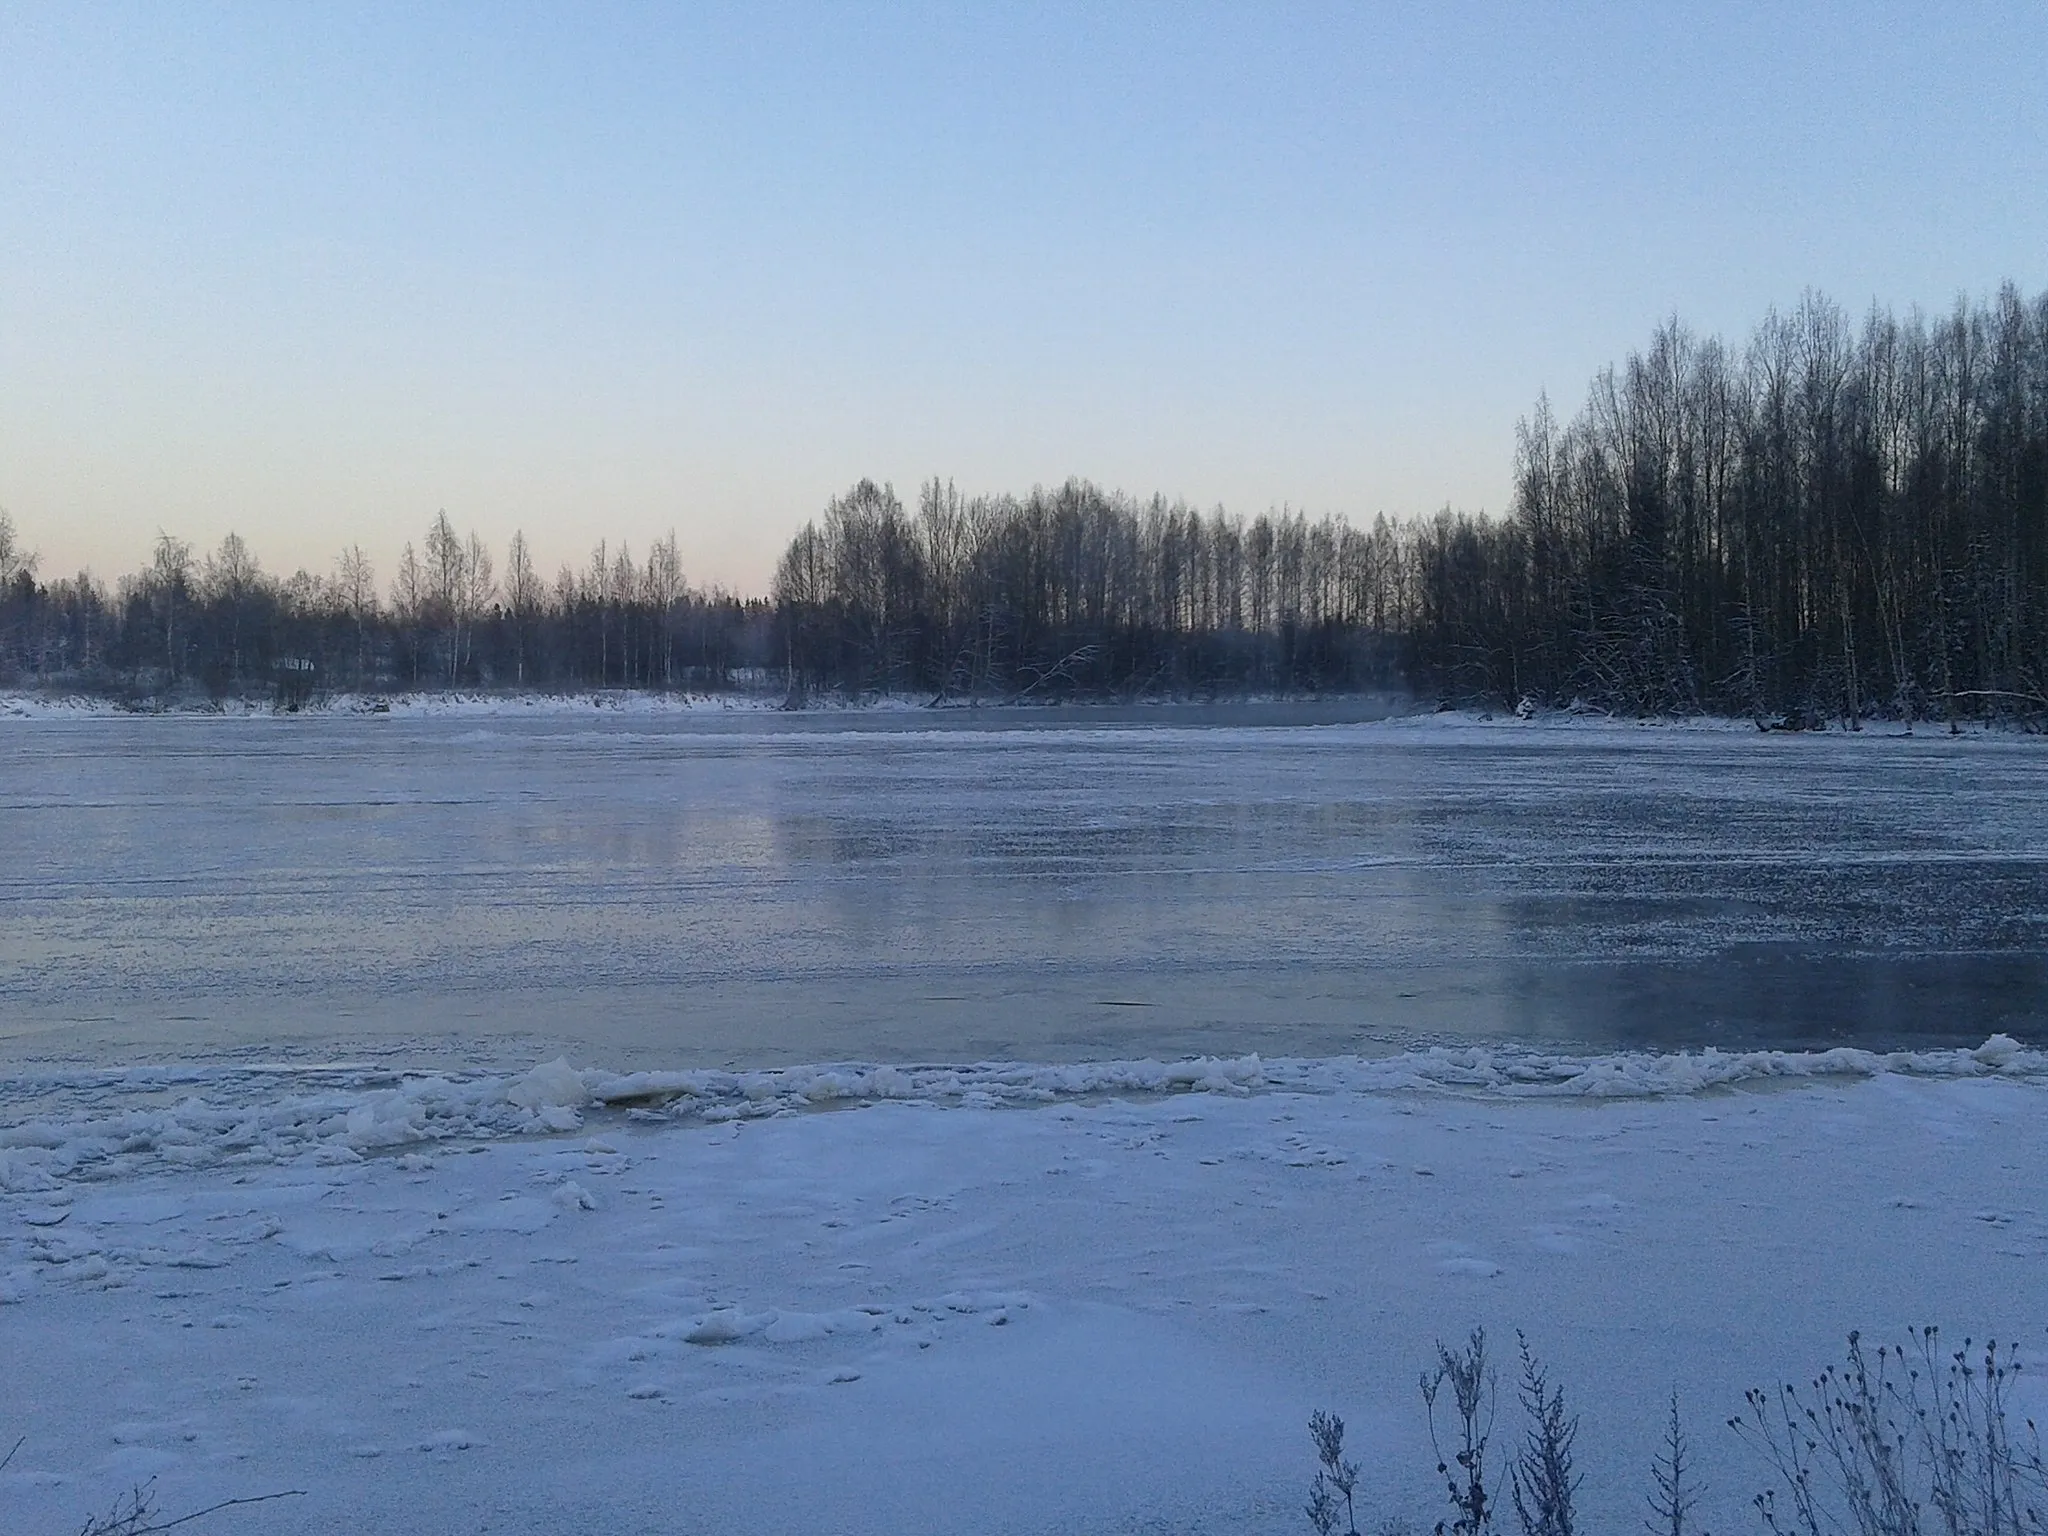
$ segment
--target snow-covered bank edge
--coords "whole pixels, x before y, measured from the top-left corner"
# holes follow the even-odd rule
[[[1578,1057],[1510,1047],[1436,1048],[1383,1058],[1149,1060],[1069,1064],[884,1065],[836,1064],[747,1071],[697,1070],[617,1073],[555,1060],[518,1075],[401,1074],[366,1067],[264,1068],[201,1066],[17,1074],[1,1081],[14,1103],[69,1102],[70,1113],[33,1115],[0,1129],[0,1193],[30,1194],[168,1168],[338,1162],[434,1142],[563,1134],[581,1130],[592,1115],[647,1123],[716,1122],[893,1101],[989,1108],[1092,1098],[1190,1093],[1416,1093],[1593,1101],[1676,1097],[1752,1085],[1855,1079],[1891,1074],[1937,1078],[2048,1079],[2048,1054],[1998,1034],[1973,1050],[1627,1053]]]
[[[732,712],[752,713],[782,710],[784,698],[754,693],[662,693],[627,690],[590,690],[566,694],[459,692],[324,695],[287,710],[264,700],[127,700],[81,693],[0,692],[0,719],[54,719],[168,717],[186,719],[392,716],[411,718],[486,718],[591,714],[686,715]],[[911,708],[907,700],[887,707]]]
[[[630,690],[586,690],[562,694],[475,691],[325,695],[288,710],[264,700],[126,700],[92,694],[0,691],[0,723],[129,719],[208,720],[371,719],[481,721],[511,720],[784,718],[834,720],[995,717],[1075,727],[1092,722],[1181,724],[1190,714],[1273,712],[1272,722],[1231,719],[1230,724],[1343,725],[1434,732],[1765,734],[1751,718],[1711,715],[1624,716],[1588,708],[1533,709],[1433,708],[1424,700],[1386,695],[1291,697],[1256,695],[1215,699],[935,701],[924,695],[886,695],[856,700],[817,696],[794,708],[780,692],[664,693]],[[1839,722],[1819,723],[1797,734],[1836,737],[1948,736],[1942,722],[1871,718],[1853,733]],[[1968,720],[1957,734],[2038,734],[2021,721]],[[1353,716],[1348,707],[1378,712]],[[1339,718],[1317,718],[1334,709]]]
[[[1208,709],[1277,711],[1380,706],[1394,719],[1423,714],[1429,707],[1405,695],[1377,694],[1296,696],[1257,694],[1216,698],[935,700],[928,693],[875,695],[857,699],[817,694],[794,706],[782,691],[664,692],[629,689],[585,690],[557,693],[478,690],[324,694],[287,709],[264,699],[151,698],[131,700],[92,694],[0,690],[0,720],[125,718],[254,719],[389,717],[415,719],[579,718],[593,715],[650,717],[764,714],[839,717],[988,714],[1046,716],[1156,714],[1163,716]]]

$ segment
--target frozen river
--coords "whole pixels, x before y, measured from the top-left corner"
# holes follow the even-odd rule
[[[2000,1029],[2037,1040],[2048,1022],[2048,746],[2015,736],[1769,736],[1745,731],[1420,720],[1272,727],[1037,717],[1018,729],[934,716],[614,716],[0,720],[0,1058],[88,1060],[375,1054],[507,1065],[557,1053],[613,1066],[1380,1052],[1428,1041],[1506,1038],[1593,1047],[1973,1043]]]

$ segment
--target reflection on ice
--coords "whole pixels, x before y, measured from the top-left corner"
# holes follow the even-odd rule
[[[2048,1017],[2048,769],[2038,742],[2007,737],[1768,737],[1737,731],[1404,721],[1318,725],[1197,724],[1159,711],[1077,717],[584,718],[12,721],[0,733],[0,811],[9,830],[0,890],[0,1052],[23,1058],[405,1049],[500,1066],[558,1052],[631,1065],[1385,1052],[1426,1040],[1525,1039],[1602,1046],[1903,1046],[2035,1031]]]

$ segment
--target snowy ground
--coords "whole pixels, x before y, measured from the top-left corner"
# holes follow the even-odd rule
[[[165,702],[153,699],[142,709],[99,695],[0,690],[0,718],[58,719],[150,714],[217,717],[346,716],[381,714],[416,717],[502,718],[506,716],[587,714],[595,710],[634,715],[678,715],[713,711],[757,711],[779,709],[784,701],[781,695],[664,693],[599,690],[568,694],[439,691],[416,693],[323,695],[294,711],[277,710],[268,701],[236,699]]]
[[[2039,1345],[2048,1310],[2048,1057],[1996,1040],[1975,1053],[1560,1058],[1468,1050],[1367,1061],[610,1075],[549,1066],[517,1078],[388,1080],[354,1069],[16,1077],[0,1141],[0,1435],[27,1441],[0,1479],[0,1528],[62,1532],[136,1480],[155,1477],[166,1510],[293,1487],[304,1499],[214,1516],[205,1529],[359,1532],[1302,1531],[1309,1410],[1331,1406],[1350,1419],[1374,1511],[1436,1518],[1415,1382],[1435,1338],[1522,1326],[1578,1399],[1589,1530],[1634,1529],[1662,1404],[1675,1386],[1695,1430],[1719,1536],[1746,1531],[1759,1472],[1721,1426],[1749,1384],[1805,1375],[1855,1326],[1881,1333],[1928,1321]]]
[[[1426,707],[1406,695],[1337,695],[1312,700],[1247,696],[1211,706],[1166,700],[1135,704],[1100,703],[1007,705],[952,698],[935,706],[930,693],[878,695],[852,702],[829,694],[812,697],[800,710],[790,711],[786,692],[767,686],[760,690],[705,693],[604,689],[565,693],[441,690],[415,692],[322,694],[294,710],[281,710],[266,699],[150,699],[140,707],[97,694],[0,689],[0,719],[68,719],[143,715],[254,718],[390,715],[402,718],[488,719],[589,716],[594,712],[618,716],[665,717],[711,714],[756,714],[882,717],[912,713],[938,720],[961,714],[1119,718],[1252,709],[1309,720],[1354,720],[1418,714]],[[1492,719],[1490,713],[1439,718]]]

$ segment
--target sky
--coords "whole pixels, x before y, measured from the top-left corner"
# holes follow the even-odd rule
[[[1282,505],[1359,519],[1506,508],[1515,422],[1545,390],[1563,412],[1668,316],[1731,338],[1814,287],[1858,313],[1873,302],[1938,310],[2007,281],[2048,288],[2048,5],[1809,5],[775,4],[0,4],[0,499],[49,577],[87,567],[106,579],[141,566],[160,530],[208,548],[238,530],[270,570],[328,572],[343,545],[362,544],[384,575],[439,511],[498,545],[523,529],[544,567],[675,531],[693,581],[760,592],[791,532],[858,478],[1020,491],[1072,477],[1250,514]]]

